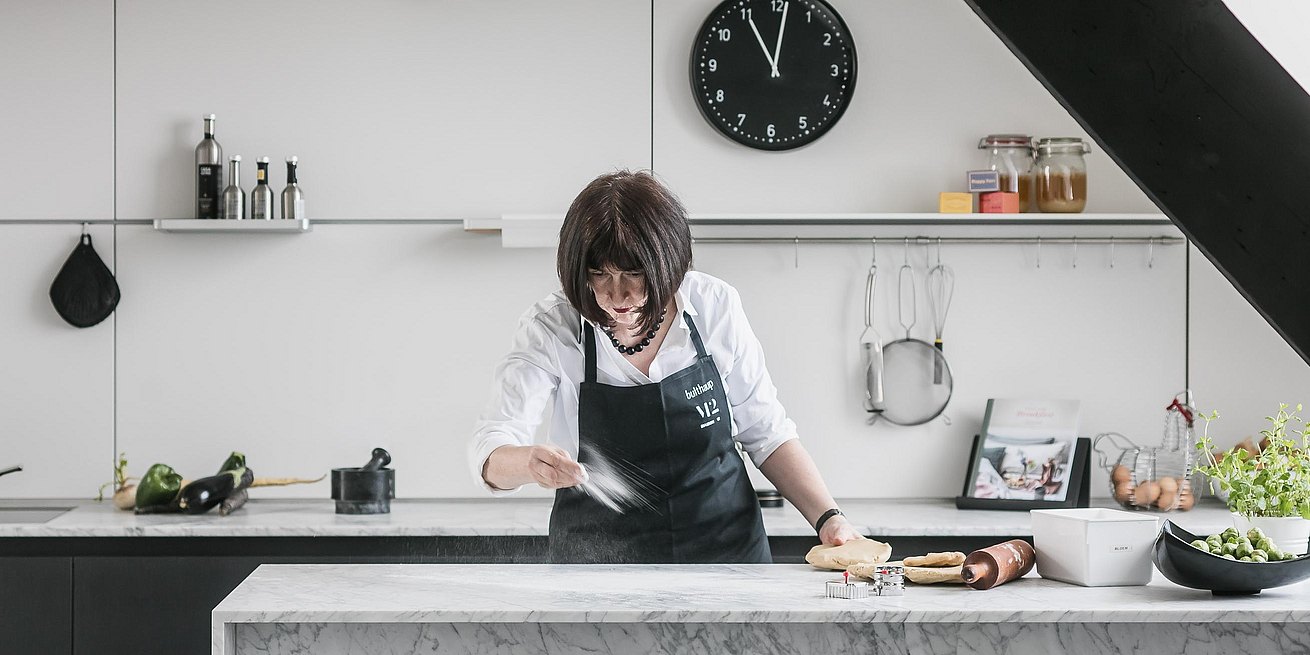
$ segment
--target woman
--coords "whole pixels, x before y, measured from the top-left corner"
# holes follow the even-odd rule
[[[691,236],[681,203],[649,173],[620,171],[597,178],[583,189],[568,209],[560,235],[556,266],[563,289],[535,305],[522,317],[512,350],[498,368],[491,402],[478,423],[470,452],[473,474],[486,489],[499,496],[532,482],[557,491],[549,525],[551,562],[643,562],[647,563],[772,562],[759,507],[736,444],[817,530],[822,543],[836,545],[861,537],[840,513],[778,399],[757,340],[743,312],[737,291],[723,281],[691,270]],[[611,463],[642,479],[649,505],[622,513],[609,510],[600,498],[577,488],[588,479],[587,468],[600,471]],[[548,406],[554,409],[545,444],[533,445],[533,436]]]

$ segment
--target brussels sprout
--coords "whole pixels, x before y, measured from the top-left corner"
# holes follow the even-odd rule
[[[1255,542],[1256,549],[1263,550],[1267,552],[1270,552],[1276,549],[1276,548],[1272,541],[1267,538],[1263,538]]]
[[[1267,537],[1260,527],[1251,527],[1246,534],[1247,538],[1253,542],[1257,542],[1261,539],[1265,539]]]
[[[1191,546],[1198,549],[1208,553],[1210,552],[1209,546],[1207,542],[1199,539],[1191,542]]]
[[[1234,527],[1230,527],[1221,532],[1221,537],[1226,541],[1230,541],[1235,539],[1241,536],[1241,533]]]
[[[1236,558],[1230,553],[1226,553],[1221,556],[1225,558],[1225,559],[1232,560],[1236,560]]]
[[[1252,541],[1244,537],[1240,537],[1236,542],[1240,548],[1248,550],[1253,550],[1254,548]]]
[[[1225,555],[1235,555],[1238,549],[1238,545],[1234,543],[1230,542],[1224,543],[1222,548]]]
[[[1261,549],[1256,549],[1251,552],[1250,556],[1254,559],[1258,557],[1267,560],[1269,556],[1268,550]]]
[[[1211,550],[1221,549],[1223,542],[1223,538],[1219,535],[1211,535],[1206,538],[1206,542],[1211,546]]]
[[[1253,554],[1251,558],[1253,562],[1263,563],[1269,561],[1266,557],[1259,554]]]
[[[1247,562],[1251,562],[1253,561],[1252,557],[1248,556],[1242,556],[1244,557],[1240,557],[1238,561]]]
[[[1240,558],[1248,558],[1254,553],[1253,549],[1243,544],[1239,544],[1235,553],[1236,556]]]

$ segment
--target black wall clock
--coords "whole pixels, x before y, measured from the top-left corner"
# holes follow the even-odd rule
[[[690,61],[690,78],[694,100],[705,119],[726,137],[752,148],[775,151],[794,149],[815,141],[835,125],[848,106],[855,87],[857,59],[853,39],[839,14],[823,0],[725,0],[714,9],[696,34]]]

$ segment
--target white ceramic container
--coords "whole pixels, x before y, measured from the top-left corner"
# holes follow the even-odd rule
[[[1158,532],[1158,519],[1155,515],[1099,508],[1036,510],[1030,512],[1037,556],[1036,568],[1042,577],[1085,586],[1118,586],[1145,585],[1152,579],[1152,548]]]
[[[1235,528],[1244,535],[1252,527],[1259,527],[1272,542],[1281,550],[1299,556],[1307,553],[1308,542],[1310,542],[1310,521],[1299,517],[1258,517],[1248,518],[1235,513],[1233,516]]]

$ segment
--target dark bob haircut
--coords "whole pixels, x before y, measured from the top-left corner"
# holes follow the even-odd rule
[[[653,330],[661,310],[673,298],[692,262],[691,237],[684,207],[674,195],[649,172],[623,170],[599,176],[580,192],[567,211],[560,234],[557,256],[557,271],[566,297],[582,316],[602,326],[613,326],[613,320],[599,306],[590,287],[589,270],[611,267],[625,271],[641,271],[644,275],[647,302],[639,308],[641,332]]]

